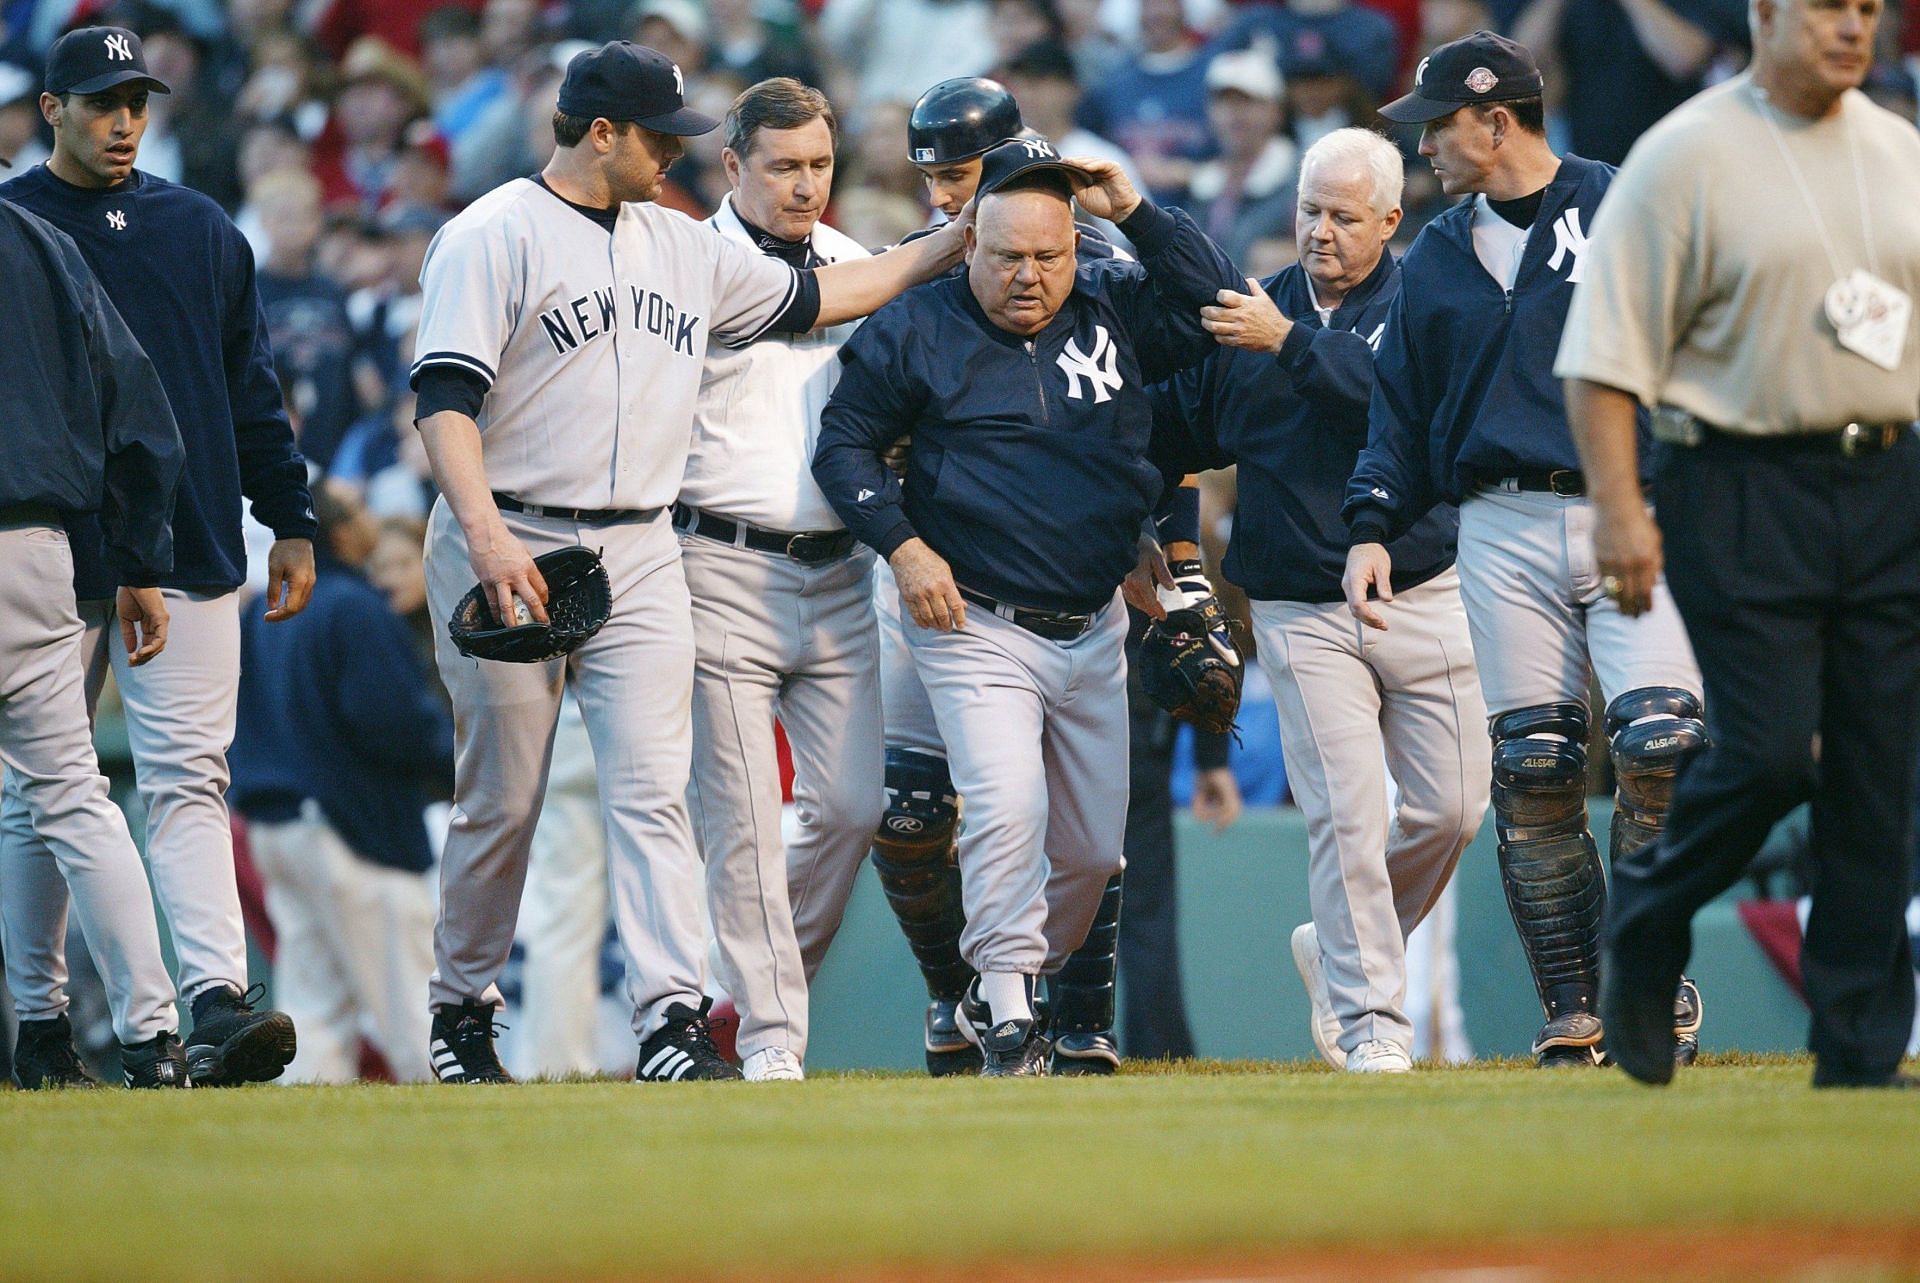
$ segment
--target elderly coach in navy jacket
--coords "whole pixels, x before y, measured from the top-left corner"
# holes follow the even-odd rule
[[[1341,511],[1346,484],[1366,439],[1376,345],[1400,286],[1400,270],[1386,247],[1399,223],[1403,171],[1398,149],[1378,134],[1350,127],[1325,136],[1302,159],[1295,224],[1300,262],[1203,316],[1225,347],[1155,391],[1156,433],[1185,441],[1200,467],[1239,465],[1240,502],[1224,571],[1249,592],[1261,659],[1276,695],[1288,776],[1309,825],[1309,889],[1313,920],[1293,931],[1293,953],[1312,1001],[1315,1045],[1336,1066],[1368,1073],[1409,1069],[1414,1028],[1405,1013],[1405,938],[1435,903],[1487,806],[1490,767],[1485,714],[1454,562],[1457,510],[1435,504],[1391,543],[1395,616],[1387,633],[1362,633],[1347,612],[1341,583],[1349,539]],[[1388,773],[1398,787],[1397,809],[1388,811]]]
[[[1163,492],[1183,471],[1150,458],[1151,414],[1145,389],[1212,350],[1198,310],[1241,282],[1231,262],[1186,216],[1144,203],[1115,165],[1062,161],[1044,140],[1018,139],[986,154],[976,225],[968,231],[968,272],[911,291],[873,316],[842,351],[845,373],[824,413],[813,473],[850,530],[889,559],[901,594],[907,640],[951,756],[953,781],[969,807],[959,855],[967,923],[961,953],[981,976],[962,1007],[984,1044],[986,1075],[1042,1073],[1045,1057],[1032,1012],[1034,977],[1053,973],[1084,938],[1108,879],[1121,865],[1128,782],[1122,579],[1136,566],[1138,537]],[[1089,214],[1119,222],[1141,259],[1077,265],[1070,191]],[[882,450],[910,433],[904,493],[881,459]]]

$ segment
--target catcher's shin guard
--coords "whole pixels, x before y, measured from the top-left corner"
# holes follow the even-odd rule
[[[1499,840],[1498,859],[1507,899],[1547,1020],[1532,1049],[1542,1064],[1600,1062],[1602,1031],[1596,1014],[1599,937],[1605,894],[1604,872],[1586,820],[1585,798],[1587,711],[1580,703],[1557,703],[1512,711],[1493,717],[1493,803]]]
[[[1664,826],[1679,766],[1686,757],[1707,743],[1701,704],[1693,694],[1676,687],[1646,687],[1627,692],[1608,703],[1604,723],[1616,776],[1616,807],[1611,828],[1610,859],[1615,862],[1638,853],[1654,841]]]
[[[885,789],[888,801],[875,840],[871,858],[887,898],[923,973],[930,999],[958,1001],[974,972],[960,957],[958,941],[965,924],[954,846],[960,807],[944,759],[909,750],[889,749],[886,754]]]
[[[1118,928],[1123,904],[1123,874],[1116,873],[1108,882],[1087,937],[1048,981],[1048,1020],[1053,1043],[1052,1072],[1056,1074],[1106,1074],[1117,1069],[1120,1059],[1114,1035]]]
[[[1609,702],[1603,720],[1616,777],[1616,805],[1610,833],[1610,861],[1633,857],[1653,843],[1663,829],[1680,765],[1707,742],[1701,703],[1694,694],[1678,687],[1645,687],[1626,692]],[[1675,1001],[1676,1060],[1687,1065],[1696,1057],[1703,1006],[1699,991],[1692,981],[1683,976]]]

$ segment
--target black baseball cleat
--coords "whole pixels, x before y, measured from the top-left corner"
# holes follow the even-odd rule
[[[963,1033],[958,999],[936,998],[929,1003],[925,1016],[925,1056],[929,1076],[977,1075],[982,1065],[982,1056],[978,1046]]]
[[[982,1039],[983,1066],[979,1075],[983,1078],[1044,1076],[1048,1074],[1048,1042],[1041,1032],[1038,1022],[1031,1020],[1011,1019],[999,1023],[986,1031]]]
[[[1602,1023],[1589,1012],[1572,1011],[1551,1019],[1542,1027],[1531,1048],[1540,1068],[1593,1067],[1607,1064]]]
[[[64,1013],[52,1018],[20,1021],[17,1041],[13,1055],[13,1079],[22,1090],[58,1088],[95,1088],[101,1085],[86,1068],[74,1047],[69,1019]]]
[[[497,1035],[493,1022],[495,1011],[490,1003],[470,1002],[436,1008],[433,1013],[430,1034],[430,1060],[436,1079],[442,1083],[464,1085],[514,1082],[500,1061],[493,1045]]]
[[[712,998],[704,998],[697,1010],[678,1002],[666,1007],[666,1023],[641,1043],[635,1080],[645,1082],[720,1080],[742,1080],[743,1072],[720,1054],[707,1023],[707,1016],[712,1006]]]
[[[1062,1076],[1111,1075],[1118,1070],[1121,1058],[1112,1031],[1056,1032],[1051,1044],[1050,1074]]]
[[[180,1039],[175,1033],[167,1032],[139,1044],[120,1044],[122,1070],[126,1087],[134,1089],[188,1088],[194,1085],[190,1077],[188,1060]]]
[[[1683,975],[1674,1000],[1675,1063],[1679,1066],[1691,1066],[1697,1058],[1699,1047],[1699,1036],[1703,1015],[1703,1002],[1698,988],[1692,980]]]
[[[232,986],[223,984],[202,991],[192,1000],[193,1028],[186,1046],[187,1063],[196,1086],[212,1087],[271,1081],[280,1077],[297,1052],[294,1022],[285,1013],[270,1009],[256,1011],[252,1004],[264,993],[264,985],[255,985],[244,994]]]

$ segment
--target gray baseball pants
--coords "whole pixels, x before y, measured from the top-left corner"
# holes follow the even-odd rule
[[[740,1010],[737,1050],[743,1058],[767,1047],[783,1047],[804,1058],[808,1035],[808,988],[840,924],[884,807],[878,644],[873,611],[873,554],[864,548],[835,561],[809,566],[788,557],[682,533],[682,558],[692,602],[695,645],[691,806],[704,858],[720,982]],[[793,754],[797,834],[791,846],[782,839],[782,802],[774,730],[777,716]]]
[[[436,970],[428,988],[431,1008],[476,1001],[502,1005],[496,982],[511,950],[535,826],[547,780],[563,684],[571,685],[592,742],[609,844],[609,878],[615,925],[627,957],[627,986],[641,1040],[664,1025],[667,1005],[701,1003],[704,956],[700,869],[686,804],[690,755],[693,640],[678,544],[666,513],[594,524],[502,512],[507,528],[535,555],[580,544],[599,550],[612,585],[612,615],[598,634],[565,658],[533,665],[461,657],[445,631],[449,615],[474,582],[463,534],[443,500],[430,515],[426,563],[438,666],[455,710],[456,786],[450,827],[441,865],[441,912],[435,931]]]
[[[1587,702],[1589,665],[1601,688],[1604,703],[1625,692],[1651,686],[1674,686],[1699,695],[1703,685],[1684,626],[1663,578],[1656,583],[1651,611],[1630,619],[1606,594],[1593,556],[1591,507],[1585,499],[1484,487],[1461,503],[1457,569],[1488,709],[1495,714],[1561,701]]]
[[[111,799],[93,748],[82,644],[86,631],[72,594],[73,563],[66,533],[43,523],[0,524],[0,758],[7,770],[8,848],[18,847],[22,859],[0,861],[0,906],[4,906],[4,951],[19,1018],[54,1018],[66,1010],[64,940],[69,886],[91,952],[106,988],[116,1036],[122,1043],[138,1043],[176,1029],[175,991],[163,961],[149,882],[123,816]],[[46,896],[34,874],[43,862],[61,889],[57,899]],[[56,943],[49,953],[44,941],[50,930]]]
[[[1085,939],[1109,879],[1122,869],[1129,777],[1125,642],[1128,615],[1116,594],[1086,633],[1067,643],[1042,638],[970,602],[965,629],[938,633],[905,619],[903,631],[947,750],[955,788],[966,800],[966,823],[957,847],[967,925],[960,942],[963,958],[980,973],[1052,974]]]
[[[1437,901],[1488,807],[1491,767],[1486,717],[1457,576],[1451,571],[1399,594],[1383,609],[1391,626],[1384,632],[1364,627],[1343,603],[1251,602],[1261,662],[1275,694],[1289,784],[1307,822],[1309,899],[1343,1051],[1370,1040],[1390,1042],[1411,1054],[1415,1030],[1407,1014],[1406,939]],[[1398,792],[1398,805],[1389,813],[1388,774]]]
[[[170,617],[167,646],[159,656],[137,668],[130,666],[110,600],[81,602],[85,705],[90,721],[110,664],[122,702],[140,796],[146,808],[146,859],[177,957],[179,994],[190,1002],[203,989],[224,984],[244,991],[248,985],[246,935],[239,899],[226,794],[230,777],[226,756],[235,728],[240,657],[239,594],[210,595],[167,589],[163,594]],[[10,771],[0,812],[0,864],[8,889],[5,913],[7,979],[22,1013],[56,1014],[66,1008],[65,926],[69,892],[56,855],[35,832]]]
[[[912,750],[943,759],[947,756],[926,690],[917,671],[903,631],[901,608],[896,583],[884,563],[877,563],[873,591],[878,626],[885,748]]]

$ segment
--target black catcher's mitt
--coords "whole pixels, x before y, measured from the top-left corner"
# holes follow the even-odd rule
[[[1229,618],[1215,595],[1209,593],[1188,605],[1169,610],[1165,618],[1151,622],[1138,650],[1142,684],[1147,696],[1177,719],[1214,733],[1229,733],[1234,728],[1244,680],[1244,663],[1229,631]]]
[[[461,600],[447,623],[450,637],[461,654],[487,660],[533,664],[564,656],[588,640],[607,622],[611,608],[610,582],[597,551],[574,545],[538,556],[533,560],[548,588],[546,607],[550,622],[545,625],[531,620],[503,626],[493,611],[486,585],[476,585]]]

